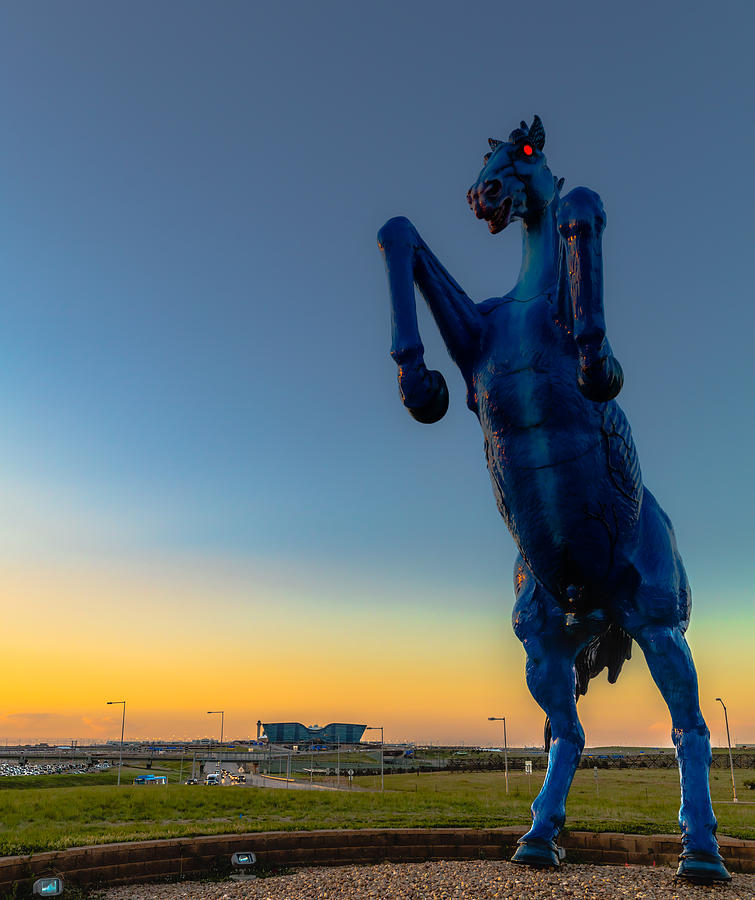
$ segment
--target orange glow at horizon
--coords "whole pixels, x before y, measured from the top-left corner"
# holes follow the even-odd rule
[[[255,737],[257,719],[325,724],[336,721],[384,725],[387,740],[498,746],[502,738],[487,716],[505,714],[511,746],[541,745],[544,716],[525,688],[523,650],[512,632],[504,605],[491,621],[490,610],[470,608],[463,596],[431,613],[424,597],[413,608],[375,593],[364,603],[336,598],[328,609],[314,587],[267,573],[225,571],[220,567],[199,572],[180,567],[53,568],[6,568],[0,572],[0,588],[8,600],[6,672],[0,715],[0,741],[17,742],[116,739],[120,732],[120,711],[104,705],[107,699],[126,697],[126,739],[184,739],[216,735],[216,723],[204,714],[208,708],[225,708],[225,734],[230,740]],[[604,675],[593,681],[578,706],[589,746],[620,745],[669,746],[672,723],[637,646],[616,685],[608,685]],[[719,620],[702,623],[693,618],[690,640],[698,667],[702,706],[715,746],[726,741],[717,696],[725,696],[734,743],[754,740],[755,724],[749,697],[752,674],[749,633]]]

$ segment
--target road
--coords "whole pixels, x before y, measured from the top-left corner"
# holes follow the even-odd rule
[[[246,784],[251,786],[267,788],[306,790],[334,791],[339,790],[339,788],[321,785],[307,781],[288,779],[274,776],[256,775],[252,774],[246,776]]]

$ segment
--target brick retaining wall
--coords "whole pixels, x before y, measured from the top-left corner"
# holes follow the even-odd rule
[[[59,874],[68,884],[83,886],[124,884],[168,877],[189,877],[230,871],[230,854],[252,849],[263,866],[344,865],[352,863],[405,862],[452,859],[510,859],[522,830],[520,826],[491,829],[381,829],[268,832],[107,844],[0,859],[0,896],[8,896],[16,885],[19,897],[29,891],[34,878]],[[615,833],[572,832],[561,836],[561,844],[567,849],[567,861],[606,864],[677,865],[681,845],[679,835],[631,835]],[[718,838],[729,869],[734,872],[755,872],[755,842],[723,837]]]

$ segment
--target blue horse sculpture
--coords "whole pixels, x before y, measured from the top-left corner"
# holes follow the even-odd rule
[[[606,667],[613,683],[636,641],[669,708],[681,779],[680,822],[683,846],[677,875],[713,882],[731,879],[719,854],[708,780],[711,755],[709,733],[700,710],[696,671],[684,634],[690,618],[690,590],[669,519],[644,484],[626,416],[614,400],[623,385],[623,372],[608,343],[604,316],[601,245],[606,218],[599,195],[582,186],[561,197],[562,180],[552,176],[543,153],[546,133],[537,115],[529,127],[524,121],[505,142],[491,139],[482,170],[467,196],[471,209],[497,235],[515,218],[522,222],[523,258],[518,280],[508,294],[473,303],[435,257],[408,218],[389,219],[377,236],[384,253],[392,303],[392,349],[403,403],[418,422],[439,421],[449,406],[444,376],[426,368],[417,324],[414,284],[423,295],[467,387],[467,403],[482,425],[487,464],[497,505],[520,551],[514,572],[515,599],[513,626],[526,651],[526,680],[533,697],[546,713],[546,745],[551,742],[544,786],[532,805],[532,827],[520,840],[513,861],[536,866],[558,866],[557,837],[565,821],[565,801],[585,743],[576,703],[591,679]]]

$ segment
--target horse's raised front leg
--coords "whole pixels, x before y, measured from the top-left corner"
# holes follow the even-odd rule
[[[695,880],[712,881],[730,881],[730,876],[719,853],[716,837],[717,822],[712,808],[709,786],[709,772],[711,757],[709,734],[699,706],[697,677],[693,660],[684,635],[678,627],[647,626],[633,635],[643,651],[651,674],[669,708],[672,719],[672,739],[676,748],[681,784],[681,806],[679,814],[683,848],[677,875]]]
[[[533,827],[520,839],[513,861],[534,866],[558,866],[559,860],[555,841],[564,823],[566,799],[584,746],[584,732],[578,718],[575,695],[575,679],[574,660],[583,642],[567,633],[564,614],[556,600],[537,583],[520,560],[517,569],[518,591],[513,616],[514,631],[522,642],[527,653],[526,672],[527,683],[533,697],[550,719],[552,735],[547,772],[542,789],[532,804]]]
[[[427,370],[424,361],[424,349],[418,330],[414,289],[415,283],[428,304],[451,356],[466,376],[479,344],[482,328],[482,317],[476,307],[429,249],[411,222],[402,216],[388,221],[378,232],[378,245],[384,253],[392,305],[392,346],[391,355],[399,367],[399,384],[403,403],[418,422],[431,423],[441,419],[448,407],[448,394],[445,381],[440,372]]]
[[[623,384],[623,373],[620,365],[613,355],[607,339],[603,302],[602,253],[602,235],[606,219],[599,195],[586,188],[580,187],[573,190],[560,201],[557,216],[557,225],[565,247],[568,270],[568,288],[570,296],[575,338],[579,353],[578,386],[587,398],[596,402],[603,402],[613,399],[620,391]]]

